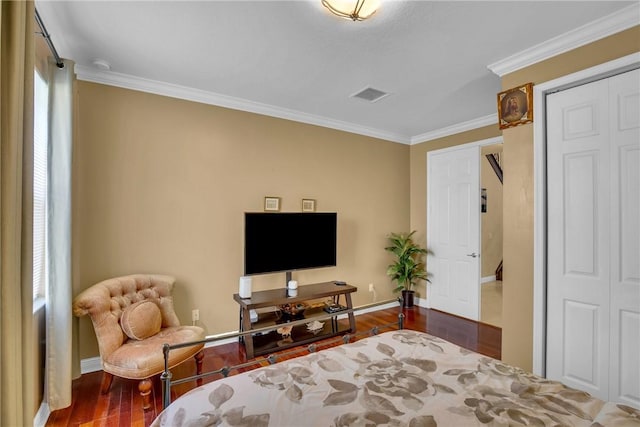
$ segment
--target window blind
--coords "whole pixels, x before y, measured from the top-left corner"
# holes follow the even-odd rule
[[[48,85],[37,71],[34,71],[34,145],[33,190],[33,298],[45,297],[46,283],[46,259],[47,237],[47,162],[48,132]]]

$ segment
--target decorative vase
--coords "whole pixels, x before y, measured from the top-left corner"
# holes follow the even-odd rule
[[[414,298],[415,290],[410,290],[404,289],[400,292],[402,292],[403,306],[403,308],[412,308],[414,305]]]

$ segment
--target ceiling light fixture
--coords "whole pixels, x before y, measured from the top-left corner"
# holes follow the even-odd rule
[[[330,11],[337,16],[355,21],[361,21],[369,18],[375,13],[379,5],[379,0],[322,0],[322,4]]]

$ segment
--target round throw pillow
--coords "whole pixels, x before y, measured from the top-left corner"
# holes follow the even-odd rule
[[[161,328],[162,319],[160,310],[155,302],[147,300],[143,300],[128,306],[123,312],[120,321],[123,332],[130,338],[136,340],[142,340],[158,333]]]

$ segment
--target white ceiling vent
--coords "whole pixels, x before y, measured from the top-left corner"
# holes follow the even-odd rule
[[[372,103],[377,101],[389,95],[390,94],[374,88],[368,87],[350,96],[351,97],[367,101]]]

